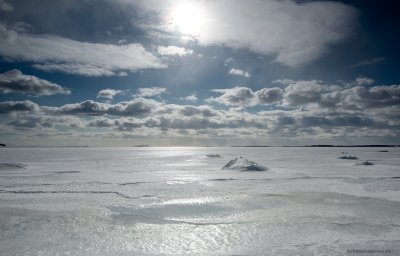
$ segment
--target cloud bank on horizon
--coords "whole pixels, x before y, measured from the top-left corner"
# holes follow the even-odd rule
[[[164,145],[203,145],[262,144],[284,145],[293,144],[376,144],[399,143],[399,114],[400,94],[399,77],[391,72],[399,61],[396,54],[390,54],[391,48],[372,47],[370,42],[376,40],[375,31],[360,21],[361,16],[368,20],[370,6],[346,4],[338,1],[249,1],[235,0],[205,1],[184,0],[178,1],[136,0],[60,1],[56,4],[50,0],[36,8],[32,8],[36,1],[1,1],[0,32],[0,141],[13,145],[124,145],[141,144]],[[43,15],[54,8],[53,15]]]

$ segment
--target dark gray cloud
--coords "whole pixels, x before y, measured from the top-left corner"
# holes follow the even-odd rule
[[[0,11],[6,12],[10,12],[14,10],[12,9],[14,9],[12,4],[8,1],[4,0],[0,0]]]
[[[89,122],[88,121],[88,126],[90,127],[103,128],[110,127],[114,126],[115,122],[112,120],[106,118],[102,118],[100,119],[96,119]]]
[[[400,85],[394,85],[390,86],[375,86],[370,88],[366,88],[361,86],[356,86],[350,89],[343,91],[343,105],[345,106],[357,108],[361,109],[368,108],[379,108],[392,106],[396,106],[400,105]]]
[[[38,111],[40,110],[40,106],[33,102],[29,100],[24,100],[26,101],[10,101],[0,102],[0,114],[6,114],[14,112],[29,112]]]
[[[216,116],[219,112],[212,107],[207,105],[196,106],[188,105],[166,104],[164,104],[157,109],[156,114],[163,115],[174,115],[193,116],[198,115],[206,117]]]
[[[362,116],[352,115],[345,115],[343,116],[306,116],[301,118],[300,121],[301,126],[306,127],[343,127],[347,126],[354,127],[373,127],[377,125],[376,121],[370,118]]]
[[[367,78],[358,78],[353,82],[343,86],[335,85],[328,85],[324,84],[320,81],[301,81],[291,84],[285,88],[284,93],[283,104],[297,107],[301,106],[316,105],[320,107],[333,109],[336,108],[349,109],[382,108],[388,107],[400,104],[400,85],[364,87],[357,84],[370,85],[374,80]]]
[[[283,97],[283,93],[282,89],[275,87],[273,88],[265,88],[261,89],[258,91],[256,93],[258,100],[261,104],[268,104],[277,103],[281,101]]]
[[[200,115],[206,117],[216,116],[217,115],[216,111],[209,106],[198,106],[200,107],[194,106],[182,106],[184,107],[179,107],[179,113],[183,115],[184,116],[189,116]]]
[[[40,114],[38,115],[18,115],[16,118],[5,123],[7,127],[12,127],[13,129],[22,130],[39,130],[54,129],[58,127],[79,128],[84,127],[84,121],[78,118],[65,116],[61,117],[51,116],[45,116]]]
[[[229,106],[254,106],[260,104],[271,104],[278,103],[282,100],[283,94],[283,90],[277,87],[269,88],[263,88],[259,90],[254,92],[251,88],[245,87],[236,87],[228,89],[215,89],[211,91],[222,94],[221,96],[209,98],[207,101],[211,103],[214,102],[219,104],[223,104]]]
[[[16,93],[33,95],[44,96],[48,96],[58,94],[71,94],[70,90],[68,90],[58,85],[31,75],[24,75],[20,70],[15,69],[6,72],[0,75],[0,93],[6,94],[9,93]]]
[[[324,98],[329,98],[328,100],[329,102],[330,97],[323,97],[332,92],[338,91],[340,88],[336,86],[329,86],[325,85],[320,81],[312,80],[314,81],[299,81],[295,83],[289,85],[285,88],[284,93],[284,104],[291,106],[300,106],[314,103],[317,104],[325,104]]]
[[[250,106],[255,104],[254,97],[255,99],[254,93],[251,88],[243,87],[233,87],[235,88],[225,89],[213,89],[212,91],[217,93],[221,93],[222,95],[218,97],[213,97],[208,99],[207,101],[210,102],[214,102],[219,104],[223,104],[229,106]]]
[[[99,115],[105,115],[128,116],[144,116],[149,114],[156,110],[162,103],[149,99],[141,98],[136,98],[130,101],[126,101],[115,104],[102,103],[89,100],[79,103],[71,104],[67,104],[58,108],[49,108],[49,110],[57,113],[66,114],[76,114]]]

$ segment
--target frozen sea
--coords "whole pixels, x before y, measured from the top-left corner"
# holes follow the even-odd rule
[[[173,147],[163,148],[0,148],[0,255],[227,255],[400,255],[400,148],[288,148],[280,147],[258,148]],[[224,165],[237,156],[241,156],[269,168],[265,171],[221,170]],[[358,160],[340,159],[342,151],[358,157]],[[220,154],[222,157],[207,157],[207,154]],[[359,164],[366,159],[374,165]]]

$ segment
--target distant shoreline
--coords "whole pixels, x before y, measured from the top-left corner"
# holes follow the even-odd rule
[[[123,147],[130,148],[155,148],[182,147],[186,148],[193,147],[203,147],[216,148],[220,147],[235,148],[235,147],[242,148],[264,148],[269,147],[273,148],[278,147],[289,147],[287,148],[296,147],[304,147],[309,148],[316,147],[321,148],[319,147],[328,148],[349,148],[353,147],[364,148],[380,148],[378,147],[387,148],[393,148],[400,147],[400,145],[380,145],[372,144],[370,145],[302,145],[298,146],[292,145],[277,146],[259,145],[246,145],[240,146],[242,145],[220,146],[154,146],[146,145],[124,146],[92,146],[84,145],[70,146],[72,145],[64,146],[14,146],[0,147],[5,149],[8,148],[118,148],[125,148]]]
[[[310,145],[294,146],[288,145],[290,146],[260,146],[256,145],[252,146],[251,145],[249,146],[229,146],[232,147],[400,147],[400,145]]]

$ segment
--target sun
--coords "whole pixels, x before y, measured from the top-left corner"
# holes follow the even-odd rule
[[[206,29],[206,14],[202,5],[198,2],[186,2],[179,5],[172,9],[171,13],[172,23],[176,30],[184,34],[196,36]]]

